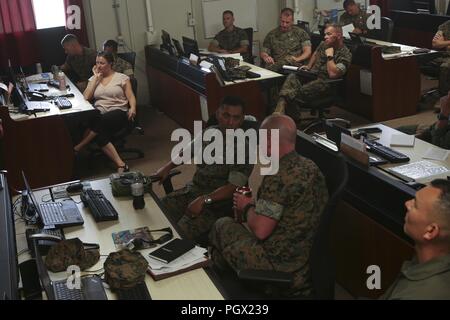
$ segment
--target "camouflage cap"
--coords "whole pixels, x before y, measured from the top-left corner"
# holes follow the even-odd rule
[[[113,290],[116,289],[122,289],[131,288],[144,281],[146,272],[148,267],[148,263],[144,257],[138,252],[132,252],[128,250],[122,250],[122,251],[111,253],[106,260],[104,264],[105,276],[105,280]]]
[[[91,249],[85,249],[84,245],[80,239],[76,238],[77,239],[64,240],[51,247],[46,257],[45,261],[47,268],[54,273],[66,271],[68,267],[74,265],[80,267],[81,270],[85,270],[93,266],[99,261],[100,255],[98,247]]]

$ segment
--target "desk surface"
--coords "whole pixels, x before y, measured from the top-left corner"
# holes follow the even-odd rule
[[[16,114],[10,113],[11,119],[18,121],[40,118],[48,117],[58,115],[68,115],[80,112],[91,111],[95,109],[89,102],[85,100],[83,95],[76,86],[72,83],[70,79],[66,75],[66,79],[68,86],[69,84],[70,89],[63,91],[49,86],[49,91],[43,93],[47,96],[58,96],[72,93],[76,96],[72,98],[68,98],[72,104],[72,108],[65,110],[61,110],[54,104],[49,101],[37,102],[26,101],[27,106],[35,105],[40,103],[43,109],[51,109],[47,112],[36,113],[36,116],[32,115]],[[28,76],[27,79],[28,83],[30,84],[42,81],[38,75]]]
[[[259,78],[251,79],[237,80],[233,82],[225,82],[225,86],[228,86],[233,85],[237,83],[240,83],[252,81],[260,81],[272,79],[282,77],[284,77],[284,75],[269,70],[243,61],[241,61],[239,66],[247,66],[251,68],[250,72],[254,72],[261,75],[261,77]]]
[[[131,198],[113,198],[108,178],[102,180],[90,181],[93,189],[102,190],[105,195],[111,202],[119,214],[119,221],[96,223],[90,214],[88,209],[84,208],[82,203],[77,204],[85,221],[83,226],[64,229],[66,239],[78,238],[87,243],[98,243],[100,247],[100,254],[105,255],[117,251],[112,240],[112,233],[147,226],[152,230],[164,228],[171,225],[152,196],[146,194],[145,199],[145,209],[137,211],[133,209]],[[155,282],[150,276],[146,274],[146,283],[153,300],[220,300],[224,298],[204,269],[198,269]],[[49,189],[42,189],[35,192],[37,201],[49,200]],[[23,234],[18,239],[18,252],[27,247]],[[106,257],[101,257],[98,263],[89,270],[101,270]],[[66,273],[61,274],[52,274],[52,279],[57,280],[66,279]],[[18,236],[24,232],[24,226],[21,224],[16,227]],[[115,294],[106,289],[109,300],[116,299]],[[77,202],[81,202],[80,197],[76,196],[72,199]],[[151,249],[140,251],[145,256]],[[177,231],[173,228],[174,237],[178,236]],[[23,262],[25,255],[21,257]]]
[[[382,130],[382,134],[373,134],[381,138],[376,142],[378,142],[393,149],[406,155],[411,159],[409,163],[413,163],[421,161],[428,161],[438,165],[443,166],[450,170],[450,157],[447,158],[446,161],[441,161],[425,159],[423,158],[427,151],[431,149],[435,150],[446,151],[422,140],[416,138],[414,147],[390,147],[390,143],[392,135],[397,134],[404,134],[397,130],[381,124],[377,124],[375,125],[363,126],[367,128],[370,127],[378,127]],[[448,171],[447,173],[426,178],[420,179],[419,178],[418,182],[427,184],[428,183],[435,179],[447,179],[447,177],[450,173]],[[392,168],[402,166],[406,164],[388,164],[381,167],[384,168]]]

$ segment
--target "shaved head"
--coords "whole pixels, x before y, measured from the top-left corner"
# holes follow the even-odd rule
[[[292,118],[284,115],[272,115],[265,120],[261,126],[261,129],[268,129],[266,130],[278,129],[280,136],[280,144],[286,144],[295,146],[296,142],[297,134],[297,128],[295,123]]]

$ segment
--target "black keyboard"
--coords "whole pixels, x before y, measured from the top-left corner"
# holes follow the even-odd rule
[[[104,195],[101,190],[94,190],[88,189],[90,190],[83,190],[81,195],[81,199],[84,205],[88,207],[96,222],[118,220],[118,214],[117,212],[110,202]]]
[[[151,296],[145,283],[146,282],[142,282],[131,288],[117,290],[118,298],[120,300],[152,300]]]
[[[377,142],[373,141],[365,140],[365,144],[369,147],[369,151],[370,151],[375,154],[378,155],[392,163],[402,163],[409,162],[410,158],[407,156],[390,148],[383,145]]]
[[[72,103],[65,97],[56,97],[54,101],[55,101],[55,103],[60,110],[64,110],[72,108]]]

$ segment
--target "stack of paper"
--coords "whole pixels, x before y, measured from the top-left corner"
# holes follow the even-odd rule
[[[391,137],[391,139],[390,146],[399,147],[414,147],[415,141],[415,137],[414,135],[400,134],[393,134]]]
[[[163,279],[191,270],[198,268],[207,266],[209,263],[209,259],[204,255],[207,253],[207,249],[196,246],[196,247],[185,254],[169,263],[168,264],[152,258],[148,255],[145,256],[149,264],[148,272],[155,280],[159,280]]]

